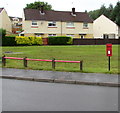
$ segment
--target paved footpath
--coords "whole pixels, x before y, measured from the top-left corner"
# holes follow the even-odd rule
[[[18,69],[6,68],[2,68],[2,75],[0,75],[1,78],[15,79],[20,80],[25,80],[41,82],[46,82],[63,83],[74,84],[78,84],[83,85],[81,84],[88,85],[93,85],[106,86],[117,87],[119,86],[120,88],[119,75],[115,74],[104,74],[88,73],[72,72],[66,72],[50,71],[46,71],[32,70]]]

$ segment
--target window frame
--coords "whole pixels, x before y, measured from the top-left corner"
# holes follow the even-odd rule
[[[43,37],[41,35],[37,34],[37,35],[34,36],[38,37]]]
[[[37,26],[38,26],[38,22],[36,21],[32,21],[31,26]],[[33,23],[34,23],[34,24],[33,25]],[[37,25],[35,25],[35,24],[36,24]]]
[[[13,18],[13,21],[19,21],[19,19],[17,18]]]
[[[49,21],[48,23],[48,27],[52,27],[50,28],[54,27],[52,28],[57,27],[56,21]],[[50,24],[51,24],[51,25],[50,26]]]
[[[74,28],[75,26],[74,22],[66,22],[66,27],[70,28]],[[71,25],[70,26],[70,24],[71,24]],[[72,24],[73,24],[73,25],[72,26]]]
[[[88,29],[88,23],[86,22],[83,23],[83,28],[86,29]]]

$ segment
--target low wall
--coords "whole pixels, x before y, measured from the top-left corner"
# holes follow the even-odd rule
[[[120,39],[79,39],[75,38],[77,39],[73,39],[73,45],[104,45],[108,43],[115,44],[119,44],[120,40]]]

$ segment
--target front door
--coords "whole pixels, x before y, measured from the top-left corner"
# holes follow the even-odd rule
[[[109,35],[105,34],[103,34],[103,38],[106,39],[110,38],[109,37]]]
[[[84,39],[84,35],[81,35],[80,38],[83,39]]]

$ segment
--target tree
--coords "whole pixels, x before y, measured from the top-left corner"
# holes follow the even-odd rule
[[[113,21],[120,26],[120,2],[118,0],[117,4],[112,12],[111,17],[112,22]]]
[[[105,6],[106,5],[102,5],[98,13],[98,16],[102,15],[102,14],[106,16],[107,12],[107,10]]]
[[[52,6],[46,2],[42,2],[38,1],[40,2],[29,3],[31,4],[26,4],[26,7],[24,8],[36,9],[40,9],[40,6],[44,6],[44,9],[47,10],[52,10]]]
[[[92,11],[89,12],[90,17],[94,20],[96,19],[103,14],[104,15],[110,19],[118,25],[120,26],[120,2],[119,0],[114,8],[112,4],[111,3],[107,9],[103,4],[101,7],[102,8]]]
[[[112,4],[111,3],[107,9],[108,13],[108,18],[111,19],[113,18],[111,18],[112,14],[112,13],[114,9],[114,8]]]
[[[89,12],[90,17],[94,20],[98,18],[99,16],[98,15],[99,9],[92,11]]]
[[[106,6],[104,4],[100,7],[101,8],[93,11],[90,11],[89,13],[92,19],[93,17],[94,20],[98,18],[99,16],[104,15],[109,18],[110,18],[111,13],[113,9],[113,5],[111,3],[107,9]]]

